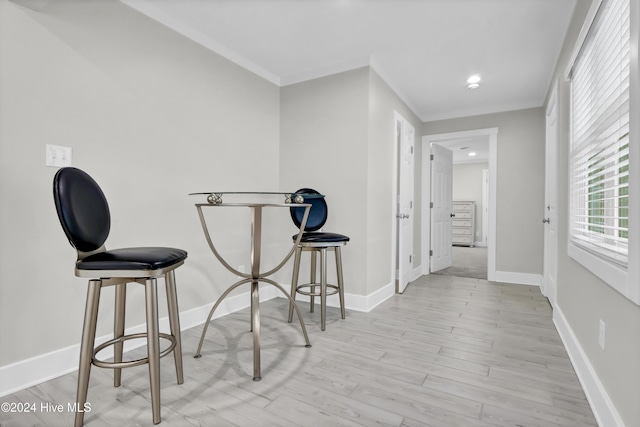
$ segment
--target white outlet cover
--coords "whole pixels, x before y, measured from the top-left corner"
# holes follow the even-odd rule
[[[72,148],[70,147],[54,145],[50,144],[46,144],[46,166],[59,167],[66,167],[72,165]]]

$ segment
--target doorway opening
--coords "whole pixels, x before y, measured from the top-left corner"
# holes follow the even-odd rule
[[[436,145],[452,151],[455,157],[453,162],[456,166],[453,170],[451,218],[452,224],[451,270],[441,270],[441,274],[466,276],[494,280],[496,269],[496,187],[497,127],[467,131],[422,136],[422,233],[421,237],[423,274],[429,274],[435,271],[433,267],[434,249],[431,223],[434,222],[432,185],[433,175],[432,146]],[[474,178],[473,190],[464,187],[463,181]],[[462,186],[454,191],[456,185]]]

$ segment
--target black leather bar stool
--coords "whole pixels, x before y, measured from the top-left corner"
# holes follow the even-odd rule
[[[346,245],[350,237],[340,234],[320,231],[328,217],[328,207],[324,197],[314,197],[305,199],[305,203],[311,203],[311,207],[304,233],[295,253],[291,291],[291,295],[294,300],[297,293],[310,296],[310,311],[314,313],[315,297],[320,297],[321,303],[321,330],[325,331],[326,317],[326,297],[338,293],[340,302],[341,318],[345,320],[343,273],[341,255],[341,247]],[[309,283],[298,284],[301,257],[303,250],[311,253],[311,275]],[[337,273],[337,284],[327,284],[327,250],[334,250]],[[297,227],[301,226],[302,217],[304,209],[292,207],[290,211],[292,220]],[[296,194],[320,194],[315,190],[307,188],[297,190]],[[317,282],[317,276],[316,267],[318,254],[320,254],[320,282]],[[290,303],[288,322],[292,321],[294,305]],[[297,233],[293,238],[297,238]]]
[[[178,384],[183,384],[183,371],[179,316],[174,271],[187,257],[187,252],[180,249],[161,247],[141,247],[107,250],[104,245],[110,230],[110,213],[106,198],[97,183],[86,173],[77,168],[61,168],[55,175],[53,183],[53,194],[58,216],[65,233],[78,256],[75,266],[75,276],[89,278],[88,290],[80,352],[76,406],[81,410],[76,412],[75,427],[82,426],[84,419],[82,408],[86,404],[91,365],[114,369],[114,386],[121,386],[121,368],[149,364],[153,424],[160,424],[160,358],[170,353],[174,355]],[[144,285],[147,333],[124,335],[126,286],[130,281]],[[94,348],[100,293],[104,286],[115,286],[114,338]],[[170,334],[160,333],[158,323],[157,284],[155,280],[164,276],[167,294]],[[147,357],[131,361],[123,361],[123,344],[125,340],[147,337]],[[98,360],[97,353],[110,346],[114,346],[113,362]],[[166,349],[160,351],[160,338],[168,340],[170,344]]]

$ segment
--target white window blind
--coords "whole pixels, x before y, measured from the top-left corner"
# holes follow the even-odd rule
[[[628,261],[628,193],[629,153],[629,87],[630,65],[630,0],[603,0],[571,71],[571,190],[570,233],[572,243],[618,264],[626,266]]]

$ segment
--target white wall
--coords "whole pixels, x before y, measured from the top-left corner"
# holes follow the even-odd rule
[[[214,259],[204,241],[192,197],[187,193],[214,189],[271,190],[279,186],[279,88],[147,18],[117,1],[49,2],[43,10],[35,11],[5,0],[0,0],[0,321],[0,367],[79,343],[87,282],[72,275],[75,256],[58,223],[52,199],[52,178],[57,169],[44,166],[45,143],[72,146],[74,165],[86,170],[101,184],[109,200],[113,217],[112,232],[107,244],[111,248],[130,245],[164,245],[184,248],[190,253],[185,265],[176,272],[181,312],[213,302],[234,279]],[[101,309],[102,326],[97,335],[110,333],[111,290],[106,290]],[[232,258],[241,252],[232,233],[220,234],[221,245],[227,245]],[[142,292],[131,285],[129,307],[142,307]],[[128,316],[128,326],[145,323],[140,308]]]
[[[326,195],[330,215],[323,230],[349,235],[351,240],[342,251],[346,292],[366,296],[366,207],[367,165],[363,158],[367,153],[368,93],[368,67],[355,70],[319,79],[283,87],[281,91],[281,114],[280,177],[282,185],[296,189],[305,187],[312,188]],[[330,262],[330,276],[335,277],[334,263]]]

